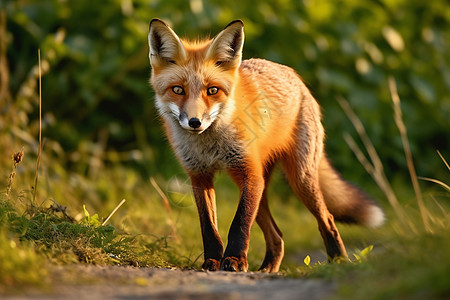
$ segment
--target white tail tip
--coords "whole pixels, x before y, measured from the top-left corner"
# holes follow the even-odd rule
[[[366,221],[364,222],[366,226],[371,227],[378,227],[382,225],[385,221],[385,216],[383,212],[379,207],[373,205],[368,208],[368,217]]]

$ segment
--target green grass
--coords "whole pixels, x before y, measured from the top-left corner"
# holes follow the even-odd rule
[[[100,180],[65,171],[56,160],[52,160],[52,170],[41,172],[37,206],[32,206],[32,189],[28,189],[33,179],[33,159],[28,157],[25,152],[24,160],[15,170],[16,174],[12,183],[5,181],[0,203],[0,289],[4,290],[25,285],[46,286],[50,284],[47,267],[52,264],[90,263],[95,264],[119,264],[162,267],[199,268],[202,262],[202,245],[196,208],[187,186],[174,190],[171,183],[157,178],[158,185],[167,196],[171,211],[167,211],[160,196],[150,183],[136,175],[133,169],[120,165],[105,167],[101,170],[102,176]],[[318,278],[338,282],[338,298],[396,299],[401,298],[446,298],[450,293],[447,282],[450,266],[450,219],[447,213],[449,193],[434,183],[424,195],[432,226],[432,233],[425,230],[412,192],[404,182],[393,183],[393,188],[399,196],[402,207],[416,231],[408,230],[387,203],[382,203],[389,220],[381,229],[370,229],[353,226],[338,225],[353,263],[340,264],[316,263],[325,260],[323,244],[314,219],[288,190],[287,185],[279,174],[274,177],[270,194],[272,211],[277,222],[284,235],[286,254],[280,270],[287,275]],[[220,231],[225,243],[227,234],[237,203],[238,191],[227,177],[221,175],[217,179],[218,214]],[[260,230],[256,225],[252,231],[249,258],[250,270],[257,270],[264,256],[264,240]],[[373,250],[364,260],[355,262],[353,254],[373,244]],[[117,205],[122,197],[128,199],[110,219],[108,225],[100,225]],[[10,157],[3,161],[3,177],[8,179],[11,172],[12,163]],[[49,161],[44,150],[42,164],[44,171]],[[302,261],[309,255],[313,258],[308,268]]]
[[[44,287],[52,283],[47,268],[51,264],[89,263],[94,264],[119,264],[162,267],[199,268],[202,262],[202,245],[196,208],[187,183],[174,188],[174,179],[167,181],[159,178],[155,180],[168,200],[169,212],[160,195],[150,183],[136,175],[133,169],[119,164],[101,168],[98,179],[65,170],[62,163],[43,152],[41,173],[36,206],[32,205],[33,189],[29,188],[34,176],[34,159],[25,147],[24,160],[16,167],[10,157],[0,159],[4,181],[0,202],[0,292],[26,285]],[[430,189],[423,194],[431,231],[425,229],[413,192],[405,182],[394,182],[392,187],[398,196],[407,220],[400,220],[387,202],[382,202],[389,221],[381,229],[370,229],[339,224],[340,231],[353,262],[340,264],[322,263],[325,259],[323,244],[314,219],[289,191],[281,175],[277,173],[274,177],[270,192],[271,206],[275,218],[284,235],[286,252],[281,271],[288,276],[326,279],[339,283],[336,298],[395,299],[449,298],[450,294],[448,279],[450,267],[450,218],[447,212],[449,195],[445,188],[433,183],[426,183]],[[227,177],[221,175],[216,179],[219,226],[224,242],[237,205],[238,191]],[[264,240],[260,230],[256,225],[252,231],[249,258],[250,270],[257,270],[264,256]],[[101,224],[122,199],[127,199],[105,226]],[[360,250],[373,245],[373,250],[361,260],[356,260],[353,254],[360,255]],[[313,259],[307,267],[303,261],[308,255]],[[187,179],[179,172],[180,181]],[[16,173],[10,181],[11,173]]]
[[[57,203],[54,197],[42,200],[42,194],[53,194],[70,195],[66,201],[75,198],[82,199],[82,193],[73,193],[73,186],[64,182],[67,176],[53,176],[53,183],[59,188],[42,188],[42,181],[41,187],[38,191],[37,206],[33,201],[33,189],[27,191],[26,187],[30,183],[22,181],[22,177],[29,179],[33,177],[31,173],[34,171],[26,161],[26,154],[25,161],[19,166],[20,161],[11,163],[13,171],[7,177],[7,185],[1,193],[0,206],[0,292],[17,288],[25,284],[42,287],[49,284],[47,267],[51,264],[61,264],[84,263],[104,265],[108,264],[161,267],[171,266],[171,249],[166,237],[162,231],[155,235],[129,234],[124,227],[117,229],[114,225],[104,224],[98,214],[90,214],[83,204],[78,200],[69,207]],[[101,189],[93,183],[86,186],[87,190]],[[102,192],[97,192],[93,199],[100,196]],[[1,162],[6,164],[12,160],[5,160]],[[26,165],[27,169],[21,169],[22,165]],[[113,217],[120,217],[120,213]],[[122,220],[122,224],[128,223]]]
[[[450,287],[448,283],[448,277],[450,265],[450,243],[448,237],[448,227],[433,235],[425,233],[417,235],[398,237],[391,245],[385,246],[382,253],[373,257],[364,264],[361,271],[345,274],[345,282],[341,287],[341,295],[345,297],[347,295],[358,298],[362,296],[367,299],[447,299],[450,295]]]
[[[373,246],[372,252],[363,254],[356,248],[350,249],[351,262],[341,263],[312,262],[296,267],[292,267],[286,271],[287,275],[295,277],[320,278],[333,281],[338,283],[338,289],[333,298],[339,299],[447,299],[450,295],[450,288],[448,281],[450,266],[450,240],[448,234],[450,228],[448,217],[442,216],[437,220],[437,212],[433,220],[439,221],[433,226],[434,232],[430,233],[423,229],[416,233],[406,232],[399,230],[400,223],[396,220],[391,221],[376,233],[377,242]],[[346,230],[341,231],[345,241]],[[420,226],[420,221],[415,224]]]
[[[110,225],[101,225],[97,215],[91,216],[86,212],[82,220],[76,221],[68,215],[63,214],[52,206],[48,208],[40,208],[32,207],[23,212],[20,212],[3,200],[0,204],[0,223],[4,238],[10,237],[11,241],[7,243],[1,243],[7,248],[0,251],[7,253],[10,245],[30,245],[29,250],[34,250],[34,255],[40,256],[51,262],[59,264],[76,263],[107,264],[119,264],[147,266],[169,266],[166,255],[168,245],[164,238],[143,240],[140,236],[127,234]]]
[[[43,280],[47,274],[45,267],[45,260],[37,252],[35,247],[32,243],[20,240],[17,235],[13,234],[8,228],[9,216],[14,215],[14,210],[3,203],[0,203],[0,292],[4,291],[8,288],[24,285],[42,286],[45,282]]]

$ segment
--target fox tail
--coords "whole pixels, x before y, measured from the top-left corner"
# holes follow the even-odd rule
[[[385,219],[383,211],[377,206],[373,199],[357,187],[343,179],[340,175],[332,166],[327,157],[324,156],[321,160],[319,174],[320,186],[328,209],[335,219],[335,220],[346,223],[354,223],[364,225],[370,227],[376,227],[381,225]]]

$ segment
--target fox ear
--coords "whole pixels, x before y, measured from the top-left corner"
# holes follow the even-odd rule
[[[242,52],[244,40],[244,23],[240,20],[236,20],[232,22],[215,37],[211,43],[208,50],[206,55],[206,59],[211,59],[216,61],[216,64],[228,68],[236,68],[240,65],[242,57]]]
[[[182,59],[186,57],[185,49],[180,39],[176,34],[166,23],[159,19],[154,19],[150,22],[148,38],[149,46],[149,56],[150,62],[152,66],[167,63],[175,63],[178,59]]]

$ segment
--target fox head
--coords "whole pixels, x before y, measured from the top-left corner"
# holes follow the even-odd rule
[[[156,105],[161,115],[169,122],[177,121],[184,130],[193,133],[200,134],[210,127],[217,119],[224,118],[234,109],[233,98],[234,85],[237,80],[237,72],[241,62],[244,38],[243,21],[237,20],[232,22],[213,39],[200,42],[192,42],[181,40],[167,24],[158,19],[153,19],[150,23],[148,39],[149,45],[149,57],[152,68],[151,82],[156,94]]]

